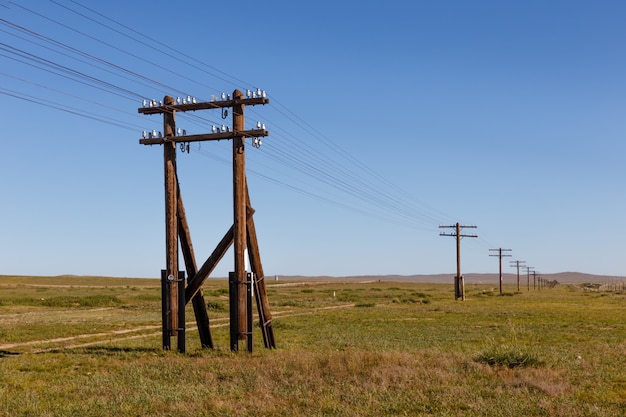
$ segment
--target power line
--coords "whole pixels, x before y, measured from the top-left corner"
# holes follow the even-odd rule
[[[10,90],[0,88],[0,94],[1,94],[28,102],[40,105],[71,114],[96,121],[129,130],[134,131],[136,127],[126,124],[101,116],[59,103],[54,102],[47,100],[34,98],[34,97]]]
[[[149,43],[138,40],[137,38],[116,30],[101,22],[90,18],[78,12],[71,8],[64,6],[53,0],[50,1],[89,20],[137,42],[169,57],[179,60],[181,57],[186,59],[186,64],[194,68],[202,71],[218,79],[232,84],[232,80],[237,81],[240,85],[252,86],[252,85],[230,74],[226,73],[174,48],[155,39],[128,26],[123,24],[76,1],[70,0],[72,3],[76,4],[98,16],[115,24],[150,41]],[[189,61],[194,61],[199,63],[215,72],[222,74],[228,78],[221,77],[200,67],[192,65]],[[154,43],[170,51],[176,52],[178,56],[164,51],[153,46]],[[197,83],[199,81],[193,80]],[[210,86],[205,86],[210,88]]]
[[[298,152],[294,152],[293,146],[284,146],[276,142],[270,146],[271,153],[261,153],[262,157],[267,157],[281,164],[306,175],[323,185],[328,185],[361,201],[368,206],[382,210],[386,218],[391,214],[423,226],[424,222],[432,224],[439,223],[441,218],[436,216],[406,200],[406,192],[387,180],[344,150],[286,107],[284,106],[285,111],[278,110],[282,115],[315,138],[343,160],[349,161],[348,165],[337,162],[315,148],[308,145],[307,141],[300,141],[308,146],[296,148]],[[37,64],[28,63],[48,72],[80,82],[116,95],[120,88],[119,84],[88,78],[81,78],[81,74],[87,76],[84,72],[73,72],[68,68],[50,67],[49,63],[30,57]],[[101,65],[107,65],[116,70],[136,77],[137,73],[78,49],[32,31],[34,36],[38,35],[54,45],[91,60]],[[160,87],[171,87],[142,75],[141,77]],[[125,97],[139,97],[140,93],[125,89]],[[47,19],[69,30],[76,31],[67,25],[54,19]],[[191,122],[200,125],[207,119],[192,117]],[[299,140],[299,135],[292,135],[287,132],[288,141]],[[366,175],[359,175],[346,167],[355,167]],[[78,33],[97,42],[94,37],[83,32]],[[306,148],[311,150],[301,156],[300,152]],[[169,48],[164,44],[157,41],[159,45]],[[40,13],[33,12],[45,19]],[[365,180],[366,177],[375,181]],[[26,10],[32,12],[32,10],[21,7]],[[174,73],[177,77],[182,74]],[[395,190],[396,194],[389,191]]]
[[[396,185],[386,180],[372,170],[340,147],[334,142],[330,140],[305,121],[296,115],[286,107],[281,105],[287,111],[294,115],[297,120],[302,123],[300,126],[306,125],[306,129],[314,132],[318,138],[322,139],[324,143],[365,171],[381,181],[388,186],[398,189]],[[135,37],[130,36],[109,26],[90,18],[79,12],[66,6],[60,5],[58,2],[50,0],[54,3],[83,17],[90,20],[118,33],[128,37],[146,46],[172,57],[174,56],[164,51],[144,42],[140,41]],[[122,27],[127,30],[139,35],[172,51],[170,47],[150,37],[103,15],[102,14],[79,3],[80,2],[72,1],[76,4],[97,15]],[[242,81],[231,75],[221,72],[223,74],[242,82]],[[429,217],[435,223],[439,222],[435,218]],[[414,207],[410,207],[410,211],[415,212]],[[193,58],[184,54],[180,54],[188,58]],[[403,189],[402,194],[406,193]],[[209,67],[215,70],[215,68]]]

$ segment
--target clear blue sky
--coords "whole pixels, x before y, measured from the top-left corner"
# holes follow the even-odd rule
[[[161,129],[161,117],[136,114],[142,98],[192,95],[206,101],[224,91],[259,87],[267,91],[271,105],[246,109],[248,126],[262,120],[270,132],[260,149],[247,146],[247,169],[263,264],[267,275],[431,274],[455,272],[455,239],[439,236],[439,225],[474,224],[479,238],[462,241],[462,272],[497,272],[497,258],[489,257],[491,248],[511,248],[512,259],[520,259],[544,273],[571,271],[624,276],[626,177],[626,4],[622,1],[394,1],[378,2],[140,1],[0,0],[0,69],[2,108],[2,197],[0,274],[41,275],[65,274],[157,277],[165,263],[162,147],[138,145],[142,130]],[[198,263],[203,263],[232,223],[230,142],[192,144],[189,154],[178,153],[179,177]],[[218,110],[178,116],[178,125],[191,133],[204,133],[224,122]],[[234,265],[230,251],[213,275],[224,276]]]

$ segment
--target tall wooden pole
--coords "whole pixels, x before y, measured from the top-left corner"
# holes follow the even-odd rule
[[[170,336],[177,335],[178,323],[178,309],[178,245],[177,212],[178,187],[176,169],[176,142],[164,142],[164,170],[166,241],[166,271],[165,278],[169,282],[161,284],[169,286],[168,299],[169,297],[168,309],[165,313],[168,322],[164,324],[163,335],[164,349],[170,349]],[[163,112],[164,119],[163,126],[164,138],[173,137],[175,130],[175,111]],[[176,101],[171,97],[167,95],[164,99],[164,105],[173,105]]]
[[[247,309],[246,286],[247,276],[245,268],[245,254],[247,237],[246,226],[247,220],[246,213],[245,155],[244,136],[236,135],[233,139],[233,202],[234,224],[234,262],[235,284],[237,288],[237,300],[230,300],[237,304],[237,318],[235,323],[231,323],[231,350],[238,350],[238,342],[232,338],[243,340],[251,329],[247,329]],[[240,103],[233,105],[233,132],[244,131],[244,106]],[[233,93],[233,100],[243,100],[243,93],[236,89]]]

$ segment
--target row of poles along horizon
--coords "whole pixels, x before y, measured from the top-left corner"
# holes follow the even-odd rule
[[[466,228],[477,229],[476,225],[463,225],[457,223],[453,225],[439,226],[439,228],[451,228],[455,230],[450,233],[441,232],[439,236],[447,236],[456,238],[456,257],[457,273],[454,279],[455,300],[462,299],[464,302],[465,298],[464,279],[461,273],[461,266],[460,243],[462,239],[466,237],[473,238],[477,238],[477,234],[472,234],[462,233],[462,230]],[[511,267],[516,267],[517,271],[517,291],[520,292],[520,268],[525,268],[527,275],[527,289],[530,290],[530,274],[533,273],[533,288],[536,289],[538,285],[540,289],[546,286],[554,286],[555,282],[551,282],[541,277],[537,277],[534,268],[524,265],[525,261],[516,260],[511,262]],[[501,296],[503,294],[502,283],[503,285],[502,262],[502,257],[511,257],[509,253],[511,249],[496,248],[498,249],[489,249],[490,252],[494,251],[497,252],[489,255],[499,257],[499,290]]]
[[[185,353],[185,308],[188,303],[192,303],[202,347],[213,348],[209,318],[202,288],[203,284],[230,247],[234,245],[234,271],[229,274],[230,344],[231,351],[239,351],[239,340],[246,340],[246,351],[253,352],[252,296],[256,302],[259,321],[265,347],[269,349],[276,347],[263,270],[260,255],[245,171],[245,137],[259,138],[270,135],[264,128],[245,130],[244,110],[245,106],[269,104],[269,100],[264,94],[245,97],[239,89],[226,99],[207,102],[186,101],[180,104],[172,96],[165,96],[162,103],[137,109],[140,114],[163,114],[163,135],[142,138],[139,143],[145,145],[162,145],[164,149],[164,160],[166,269],[161,271],[163,349],[171,350],[171,337],[177,336],[177,350]],[[177,144],[225,139],[233,141],[233,224],[201,267],[197,265],[178,180],[176,166]],[[232,130],[194,135],[176,135],[176,113],[181,112],[232,108]],[[179,242],[187,275],[185,281],[185,271],[179,271]],[[251,271],[246,270],[248,259]]]

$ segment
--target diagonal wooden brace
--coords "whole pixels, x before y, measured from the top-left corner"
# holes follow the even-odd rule
[[[196,294],[200,289],[210,274],[215,268],[219,262],[233,243],[234,233],[232,225],[228,232],[224,236],[207,260],[189,282],[185,292],[185,303],[188,303]]]

